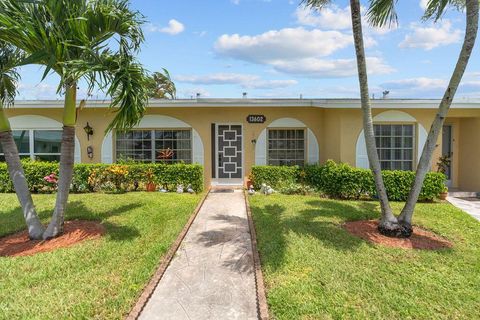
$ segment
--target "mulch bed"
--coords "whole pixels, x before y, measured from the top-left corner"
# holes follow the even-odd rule
[[[64,229],[64,233],[59,237],[49,240],[30,240],[27,231],[23,231],[1,238],[0,239],[0,256],[9,257],[28,256],[43,252],[47,252],[62,248],[69,247],[87,240],[99,238],[106,233],[103,225],[98,222],[92,221],[75,220],[65,222]]]
[[[353,221],[345,223],[343,226],[348,232],[356,236],[373,243],[380,244],[385,246],[409,249],[436,250],[436,249],[449,248],[453,246],[451,242],[429,231],[417,227],[413,227],[413,235],[409,238],[394,238],[385,236],[379,233],[377,229],[378,224],[378,220],[364,220],[360,221]]]

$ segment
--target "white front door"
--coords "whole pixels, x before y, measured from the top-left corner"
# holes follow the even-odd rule
[[[243,183],[243,132],[241,124],[216,124],[216,128],[215,132],[216,136],[216,164],[216,177],[219,182],[234,183]]]

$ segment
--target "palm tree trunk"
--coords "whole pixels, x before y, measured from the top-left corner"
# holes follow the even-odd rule
[[[416,172],[416,176],[405,205],[399,217],[399,221],[406,226],[411,226],[414,209],[421,191],[425,177],[430,168],[432,158],[435,147],[446,117],[450,108],[451,104],[459,85],[469,61],[475,42],[478,30],[479,10],[479,0],[466,0],[466,31],[464,41],[458,60],[447,89],[439,106],[438,111],[430,129]]]
[[[19,156],[18,150],[13,137],[8,120],[0,103],[0,142],[5,156],[10,178],[13,183],[17,197],[20,203],[27,226],[30,239],[37,240],[42,239],[42,236],[44,229],[36,212],[35,208]]]
[[[64,219],[73,173],[74,161],[75,138],[76,108],[76,82],[67,87],[66,91],[64,111],[63,122],[64,126],[63,126],[59,175],[56,203],[52,218],[43,236],[44,239],[48,239],[56,237],[63,233]]]
[[[371,169],[374,177],[376,189],[380,203],[382,216],[379,225],[380,232],[390,235],[398,235],[400,226],[390,206],[383,180],[380,163],[375,142],[374,129],[370,103],[366,62],[363,39],[363,35],[361,17],[360,4],[359,0],[350,0],[353,32],[355,47],[358,73],[361,97],[361,104],[363,116],[363,124],[368,157]]]

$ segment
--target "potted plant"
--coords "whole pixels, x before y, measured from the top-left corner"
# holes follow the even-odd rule
[[[254,183],[253,180],[252,174],[249,174],[246,181],[246,186],[247,190],[251,190],[249,189],[253,188]]]
[[[148,192],[152,192],[156,191],[156,186],[154,180],[154,173],[152,169],[150,168],[148,169],[147,169],[145,173],[146,185],[146,191]]]
[[[444,173],[445,175],[451,163],[451,159],[449,155],[447,154],[440,157],[439,158],[437,164],[437,172]]]
[[[443,189],[439,196],[440,200],[446,200],[446,199],[448,195],[448,187],[445,185],[443,188]]]

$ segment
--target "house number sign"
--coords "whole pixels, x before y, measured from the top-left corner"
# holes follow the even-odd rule
[[[266,121],[266,117],[263,115],[248,115],[247,118],[247,122],[250,123],[264,123]]]

